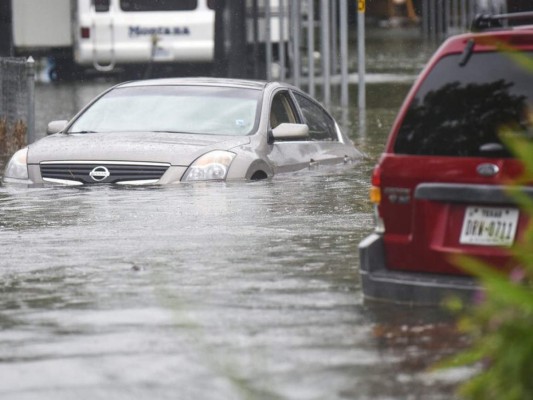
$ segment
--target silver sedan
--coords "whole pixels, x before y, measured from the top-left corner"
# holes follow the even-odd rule
[[[119,84],[102,93],[70,121],[53,121],[48,126],[48,136],[15,153],[6,166],[3,180],[8,183],[77,185],[101,183],[126,184],[168,184],[182,182],[217,180],[256,180],[269,178],[276,174],[300,170],[319,165],[354,162],[362,156],[331,116],[319,103],[297,88],[282,83],[206,78],[176,78],[138,81]]]

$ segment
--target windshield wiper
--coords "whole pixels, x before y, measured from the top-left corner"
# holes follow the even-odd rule
[[[459,62],[459,66],[464,67],[468,62],[473,52],[475,44],[475,42],[473,39],[469,39],[467,43],[462,53],[462,54],[461,58]]]
[[[72,132],[68,132],[66,133],[73,134],[78,134],[93,133],[97,133],[96,131],[84,130],[80,131]]]

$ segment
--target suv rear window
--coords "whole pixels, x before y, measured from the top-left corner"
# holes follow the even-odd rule
[[[488,53],[473,53],[465,66],[459,65],[463,57],[461,54],[447,56],[440,60],[426,78],[409,107],[399,130],[394,146],[394,151],[400,154],[477,157],[511,157],[510,153],[501,144],[499,137],[502,128],[509,127],[525,135],[531,135],[533,131],[533,102],[533,70],[529,70],[509,52],[492,52]],[[526,53],[527,61],[533,65],[533,59],[530,53]]]
[[[120,5],[122,10],[128,12],[166,11],[186,11],[195,10],[197,7],[197,0],[160,0],[156,1],[152,0],[121,0]]]

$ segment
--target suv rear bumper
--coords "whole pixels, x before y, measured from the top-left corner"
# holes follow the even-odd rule
[[[366,299],[403,304],[420,305],[438,305],[445,299],[452,295],[469,301],[479,289],[477,282],[471,277],[452,276],[426,273],[419,273],[391,270],[386,267],[383,239],[381,235],[374,233],[367,237],[359,244],[360,266],[360,272],[363,294]]]

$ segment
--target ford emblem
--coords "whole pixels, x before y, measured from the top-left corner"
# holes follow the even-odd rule
[[[498,166],[494,164],[490,163],[485,163],[478,165],[476,170],[479,175],[488,177],[495,176],[500,170]]]
[[[100,182],[104,180],[111,175],[109,171],[106,167],[102,166],[98,166],[91,170],[91,171],[89,175],[94,181],[99,182]]]

